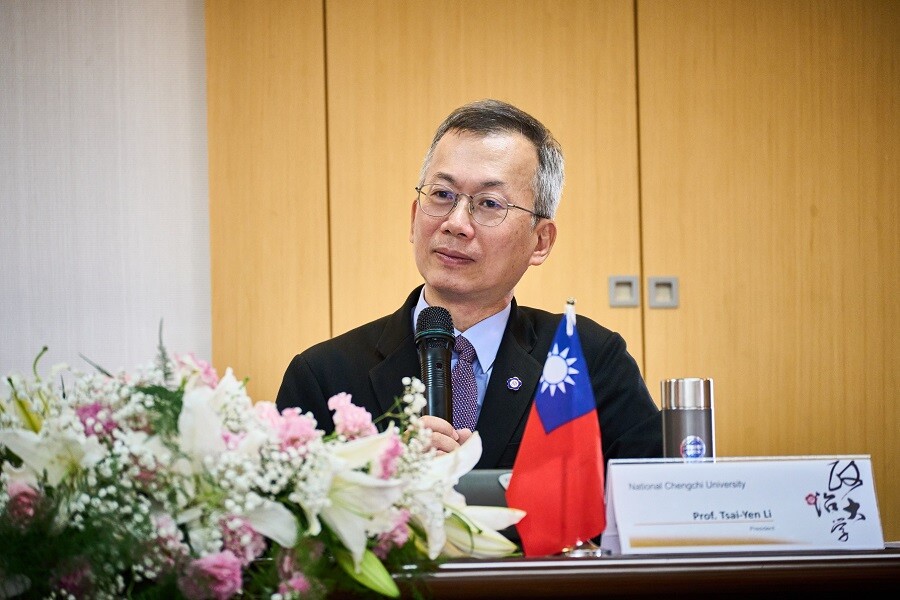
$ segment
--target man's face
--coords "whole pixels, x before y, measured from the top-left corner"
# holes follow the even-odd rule
[[[449,215],[442,217],[427,216],[413,201],[410,240],[414,245],[416,265],[426,284],[426,297],[429,303],[475,303],[483,307],[502,306],[511,298],[514,288],[529,266],[541,264],[549,253],[555,238],[555,223],[542,218],[536,228],[532,228],[532,216],[524,211],[511,209],[502,224],[491,227],[476,223],[468,211],[468,197],[463,197]],[[534,197],[531,185],[537,168],[536,148],[522,135],[517,133],[501,133],[484,136],[466,132],[450,131],[438,142],[423,183],[439,183],[457,192],[469,195],[490,191],[503,197],[511,203],[534,211]]]

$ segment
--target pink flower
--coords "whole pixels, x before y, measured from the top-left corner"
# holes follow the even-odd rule
[[[281,416],[276,429],[281,445],[282,449],[290,447],[301,448],[313,440],[316,439],[322,435],[322,431],[316,429],[316,425],[315,420],[301,413],[299,409],[295,408],[289,408],[282,411]]]
[[[351,439],[377,434],[377,429],[372,422],[371,414],[363,408],[352,404],[351,395],[343,392],[331,397],[328,401],[328,408],[335,413],[333,419],[337,433]]]
[[[178,369],[184,376],[190,379],[196,377],[205,385],[211,388],[217,388],[219,381],[217,373],[211,364],[205,360],[199,359],[192,353],[188,353],[175,356],[175,362]]]
[[[324,554],[325,550],[324,544],[319,540],[311,538],[303,539],[303,543],[296,546],[292,549],[281,549],[276,556],[276,563],[279,579],[283,581],[287,580],[297,573],[302,573],[301,564],[306,563],[312,564],[318,562]]]
[[[246,437],[247,436],[246,432],[241,432],[237,433],[227,430],[222,430],[222,437],[226,447],[229,450],[235,450]]]
[[[396,515],[394,521],[394,525],[391,530],[380,535],[373,549],[373,553],[383,560],[393,548],[403,546],[407,541],[409,537],[409,530],[408,523],[410,516],[410,512],[406,509],[401,509]]]
[[[304,594],[310,591],[312,586],[304,574],[297,572],[292,574],[291,578],[288,580],[279,584],[278,591],[280,594],[287,595],[293,593]]]
[[[266,545],[265,539],[261,534],[254,530],[246,520],[238,516],[226,516],[219,521],[222,532],[224,549],[230,551],[239,558],[243,566],[248,565],[265,551]]]
[[[76,407],[76,413],[84,428],[84,432],[86,436],[100,436],[101,434],[107,436],[119,427],[117,422],[113,420],[108,408],[97,401],[87,405]],[[97,418],[102,414],[102,418]]]
[[[65,569],[55,577],[54,589],[64,591],[69,597],[80,598],[90,597],[94,582],[94,576],[89,562],[83,558],[77,558],[67,565]]]
[[[389,438],[389,444],[380,457],[380,472],[378,476],[383,479],[390,479],[396,471],[399,457],[402,455],[404,447],[398,435],[391,435]]]
[[[301,564],[313,565],[321,559],[324,553],[324,546],[319,540],[307,539],[304,544],[292,549],[282,549],[276,556],[276,564],[279,583],[278,591],[285,599],[294,599],[300,597],[318,597],[324,590],[320,583],[310,580],[301,568]]]
[[[227,600],[241,591],[242,587],[241,561],[229,550],[203,557],[190,562],[178,581],[178,587],[188,600]]]
[[[272,430],[276,431],[279,429],[281,421],[281,415],[273,402],[267,401],[258,401],[253,404],[253,409],[257,419]]]
[[[35,515],[37,507],[41,499],[40,492],[27,484],[23,482],[14,480],[9,483],[8,488],[9,499],[7,505],[7,513],[14,524],[24,529],[30,524]]]
[[[278,569],[279,577],[282,579],[289,579],[295,571],[299,571],[298,561],[292,552],[288,550],[282,550],[277,558],[276,564]]]

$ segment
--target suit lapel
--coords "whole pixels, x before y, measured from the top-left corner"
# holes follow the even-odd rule
[[[509,320],[495,360],[484,402],[476,428],[482,438],[483,446],[482,456],[477,466],[483,468],[495,465],[518,431],[522,429],[543,368],[543,362],[532,355],[537,338],[533,323],[529,317],[518,309],[514,300]],[[512,389],[508,382],[513,378],[518,378],[523,383],[519,389]]]
[[[402,393],[402,377],[421,377],[419,360],[414,341],[414,333],[412,325],[412,311],[419,298],[421,285],[410,294],[402,307],[388,317],[381,335],[376,345],[376,351],[384,358],[368,372],[372,390],[397,390],[396,394],[383,394],[376,397],[382,415],[390,409],[396,397]]]

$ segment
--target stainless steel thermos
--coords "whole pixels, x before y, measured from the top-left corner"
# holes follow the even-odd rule
[[[675,378],[661,381],[664,457],[691,460],[715,457],[713,402],[714,389],[712,379],[704,378]]]

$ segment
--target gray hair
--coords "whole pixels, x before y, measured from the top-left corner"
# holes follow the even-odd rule
[[[538,158],[538,167],[532,182],[532,188],[535,199],[535,212],[553,219],[560,202],[564,180],[564,162],[561,147],[548,129],[536,119],[513,105],[498,100],[486,99],[467,104],[453,111],[439,126],[424,160],[420,176],[420,185],[424,182],[424,178],[432,160],[435,149],[441,138],[449,131],[471,132],[485,135],[503,132],[513,132],[522,134],[534,145]],[[537,220],[536,216],[533,221],[536,226]]]

